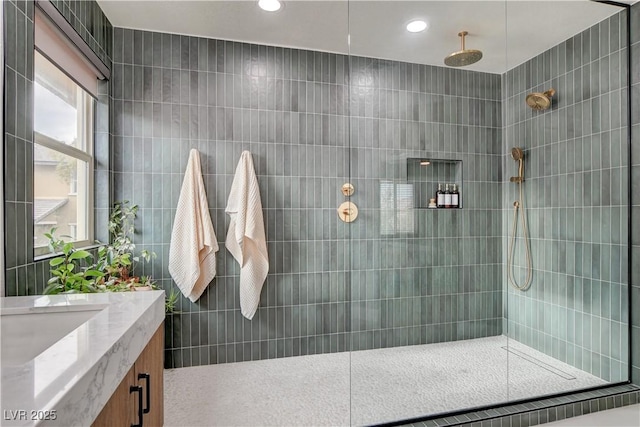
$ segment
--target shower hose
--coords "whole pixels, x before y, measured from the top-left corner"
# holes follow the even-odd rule
[[[531,252],[530,254],[528,231],[523,200],[522,180],[518,182],[519,192],[519,200],[514,202],[514,216],[512,233],[508,250],[507,269],[508,279],[511,285],[516,289],[520,291],[527,291],[531,285],[533,271],[532,267]],[[518,216],[518,211],[520,211],[524,238],[524,242],[526,255],[527,271],[526,279],[524,285],[519,285],[515,280],[512,273],[513,267],[513,254],[515,246],[515,239],[517,230]]]

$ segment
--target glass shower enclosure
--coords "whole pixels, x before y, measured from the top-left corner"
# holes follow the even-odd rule
[[[199,148],[212,218],[220,239],[230,223],[225,209],[241,151],[251,151],[260,188],[270,265],[256,314],[251,320],[241,316],[239,302],[239,264],[220,246],[216,281],[197,303],[181,296],[175,313],[167,314],[167,368],[215,365],[198,379],[217,388],[208,408],[221,425],[371,425],[432,417],[625,382],[629,379],[629,115],[626,9],[588,0],[562,1],[285,1],[281,11],[266,13],[254,2],[194,2],[213,16],[251,17],[248,24],[210,26],[204,37],[115,28],[114,35],[114,199],[138,202],[145,237],[153,234],[151,249],[162,255],[151,263],[152,275],[165,290],[175,286],[167,270],[171,224],[189,149]],[[152,60],[151,85],[141,84],[153,99],[142,107],[136,82],[148,75],[138,62]],[[153,157],[150,172],[133,160],[150,146]],[[158,173],[161,186],[150,186],[162,196],[149,195],[145,182],[155,180]],[[138,138],[137,131],[152,123],[151,139]],[[144,55],[149,39],[163,54]],[[172,392],[190,381],[168,381]],[[217,382],[215,373],[225,370],[230,380]],[[179,379],[179,369],[166,375]]]
[[[465,2],[431,1],[391,2],[350,1],[349,6],[348,182],[353,194],[338,194],[338,203],[353,203],[341,207],[337,233],[348,238],[347,262],[349,299],[351,424],[366,425],[418,418],[623,382],[629,378],[628,341],[628,188],[629,184],[626,13],[623,8],[591,1],[487,1]],[[415,20],[425,21],[427,29],[413,34],[404,27]],[[462,67],[447,67],[443,59],[453,54],[459,62],[478,61]],[[444,192],[441,208],[437,195],[439,188]],[[458,207],[451,203],[455,185]]]

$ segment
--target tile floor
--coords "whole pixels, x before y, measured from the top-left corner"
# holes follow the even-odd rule
[[[603,380],[556,360],[503,336],[465,341],[288,358],[174,369],[165,371],[166,426],[349,425],[365,425],[399,420],[607,384]]]
[[[571,418],[546,424],[546,426],[553,427],[567,427],[571,426],[576,427],[640,427],[640,406],[639,404],[624,407]]]

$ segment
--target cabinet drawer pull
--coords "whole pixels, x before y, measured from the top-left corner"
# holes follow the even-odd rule
[[[144,413],[146,414],[150,412],[150,374],[148,373],[139,373],[138,376],[138,380],[145,379],[146,387],[146,407],[143,412]]]
[[[130,394],[135,392],[138,393],[138,424],[132,424],[131,427],[143,427],[143,407],[142,387],[140,386],[130,386]]]

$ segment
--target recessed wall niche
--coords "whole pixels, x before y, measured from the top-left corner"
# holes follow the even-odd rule
[[[429,199],[436,197],[436,192],[438,189],[438,184],[442,184],[442,191],[448,183],[450,191],[453,190],[453,184],[456,184],[459,194],[459,208],[463,207],[464,194],[463,189],[463,169],[461,160],[424,158],[407,158],[407,182],[413,184],[415,197],[415,208],[422,209],[428,208],[429,203]]]

